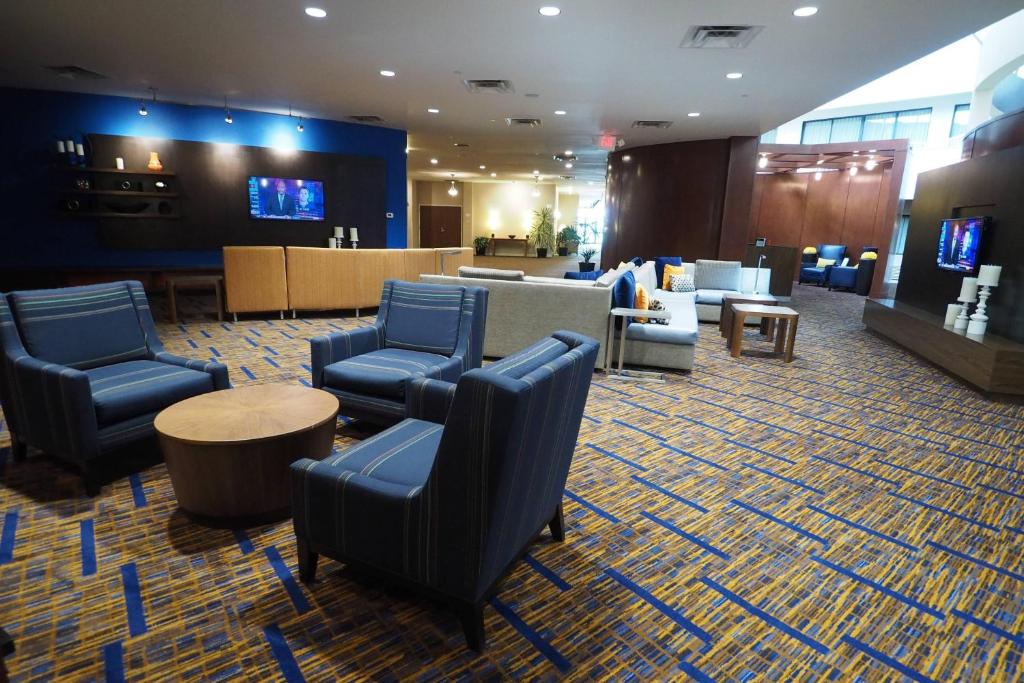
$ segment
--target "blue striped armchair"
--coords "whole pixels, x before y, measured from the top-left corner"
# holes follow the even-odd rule
[[[124,281],[106,284],[58,289],[13,292],[0,295],[0,402],[11,432],[14,459],[24,459],[29,445],[76,464],[83,473],[87,494],[96,495],[101,487],[95,465],[97,459],[120,446],[154,434],[153,420],[160,410],[183,399],[230,386],[227,367],[219,363],[189,360],[166,352],[156,332],[146,296],[140,282]]]
[[[406,394],[409,383],[416,378],[425,377],[455,382],[463,372],[481,366],[488,291],[483,288],[417,283],[389,280],[384,283],[379,310],[374,325],[312,338],[311,343],[312,385],[338,396],[342,415],[390,425],[406,417]]]
[[[483,608],[501,578],[547,525],[556,540],[564,540],[562,498],[595,365],[598,341],[570,332],[557,332],[526,349],[480,369],[463,374],[456,384],[424,377],[411,382],[407,396],[409,418],[343,452],[321,461],[302,459],[291,465],[293,513],[301,580],[313,581],[319,554],[397,583],[412,586],[457,608],[469,646],[479,651],[484,645]]]

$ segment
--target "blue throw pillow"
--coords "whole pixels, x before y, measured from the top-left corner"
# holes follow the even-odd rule
[[[655,263],[656,279],[657,286],[661,287],[663,281],[665,265],[682,266],[682,261],[681,257],[675,256],[659,256],[654,259]]]
[[[612,306],[618,308],[634,308],[635,302],[635,291],[636,287],[635,278],[632,271],[627,271],[614,282],[612,293]],[[626,325],[633,320],[630,318],[626,318]]]
[[[563,279],[578,280],[592,280],[596,281],[604,272],[601,268],[596,270],[587,272],[569,271],[565,272]]]
[[[642,258],[638,256],[634,257],[629,261],[638,267],[642,266],[644,262]]]

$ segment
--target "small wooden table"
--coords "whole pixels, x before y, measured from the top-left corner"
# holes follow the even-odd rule
[[[523,247],[523,257],[528,256],[529,244],[529,240],[526,238],[506,238],[490,237],[491,253],[492,256],[496,256],[496,250],[499,243],[506,243],[511,244],[522,243]]]
[[[745,319],[749,316],[761,316],[768,324],[767,332],[770,338],[774,333],[775,339],[775,353],[784,353],[784,362],[792,362],[799,316],[798,312],[790,308],[773,305],[755,304],[731,304],[734,319],[729,347],[734,358],[740,358]],[[774,330],[777,322],[778,330]]]
[[[166,277],[166,289],[168,298],[169,318],[171,323],[177,323],[176,289],[211,289],[215,291],[218,322],[223,320],[223,300],[222,295],[223,275],[178,275]]]
[[[723,300],[719,324],[721,336],[728,341],[731,337],[734,316],[731,305],[748,303],[752,304],[775,305],[779,302],[775,297],[769,294],[728,294],[723,296]],[[761,320],[761,333],[766,334],[768,330],[767,320]]]
[[[240,527],[286,518],[290,513],[290,487],[289,464],[303,457],[322,459],[331,453],[339,407],[338,399],[328,392],[296,385],[267,384],[247,386],[195,396],[168,407],[157,415],[154,424],[179,506],[196,521],[210,526]]]

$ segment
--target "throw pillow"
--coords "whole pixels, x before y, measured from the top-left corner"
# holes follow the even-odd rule
[[[816,268],[824,268],[828,266],[832,266],[835,265],[835,259],[818,258]]]
[[[675,275],[683,275],[685,272],[685,267],[668,264],[664,266],[663,276],[661,282],[661,289],[666,290],[670,290],[670,278]]]
[[[616,270],[620,272],[620,273],[635,269],[637,267],[636,264],[631,261],[629,262],[620,262],[617,267]]]
[[[815,255],[817,254],[817,250],[816,248],[812,246],[808,246],[803,249],[803,254],[811,255]]]
[[[565,272],[563,279],[586,281],[588,280],[595,281],[605,272],[603,270],[597,269],[598,270],[584,272],[570,271]]]
[[[654,258],[656,274],[656,283],[664,283],[664,266],[667,264],[678,266],[682,266],[682,259],[678,256],[660,256]]]
[[[877,260],[878,256],[877,252],[867,251],[860,254],[860,260]]]
[[[612,293],[612,306],[618,308],[632,308],[635,303],[635,279],[632,272],[626,272],[619,277],[613,286]],[[630,318],[626,318],[626,325],[630,322]]]
[[[636,280],[638,284],[643,284],[649,295],[653,293],[657,288],[656,273],[653,261],[648,261],[633,271]]]
[[[693,275],[687,274],[682,274],[680,275],[672,275],[670,279],[670,285],[669,290],[673,292],[695,292],[695,287]]]
[[[616,268],[612,268],[607,271],[597,278],[596,283],[595,281],[596,286],[609,287],[615,283],[620,274]]]
[[[640,310],[648,310],[649,304],[649,299],[648,294],[645,288],[642,284],[636,284],[634,302],[634,308]],[[634,320],[639,323],[647,323],[648,319],[645,317],[636,317]]]
[[[649,302],[648,310],[655,311],[664,311],[665,307],[663,303],[656,299],[651,299]],[[650,324],[655,324],[668,325],[670,321],[658,318],[653,318],[646,321]]]
[[[695,287],[700,290],[710,290],[741,291],[742,279],[742,266],[740,261],[726,261],[703,259],[698,259],[695,264],[694,275]]]

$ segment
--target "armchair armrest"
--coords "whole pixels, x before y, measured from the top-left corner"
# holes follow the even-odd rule
[[[153,360],[158,362],[208,373],[212,376],[215,390],[231,389],[227,366],[218,362],[192,360],[169,353],[165,351],[154,353]]]
[[[20,411],[20,439],[47,452],[68,456],[80,461],[87,461],[99,454],[98,429],[89,378],[83,371],[42,361],[27,355],[8,359],[12,388],[19,396],[18,407]]]
[[[412,381],[406,389],[407,416],[411,418],[424,420],[444,425],[455,394],[457,384],[435,379],[419,378]]]
[[[323,336],[313,337],[310,341],[311,349],[312,382],[314,387],[322,388],[323,369],[330,364],[377,350],[381,347],[381,330],[376,326],[367,326],[348,331],[332,333]]]

